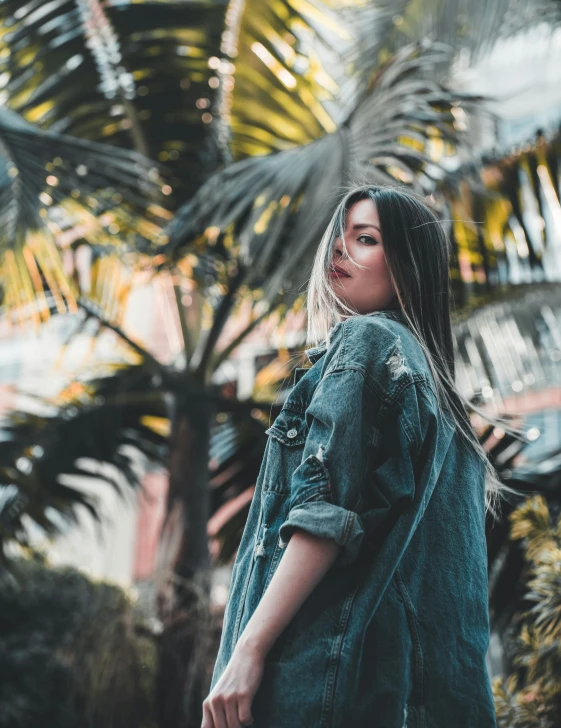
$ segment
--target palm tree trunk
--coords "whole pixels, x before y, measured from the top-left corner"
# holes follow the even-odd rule
[[[157,594],[158,611],[164,627],[161,639],[158,691],[159,727],[164,728],[199,728],[202,721],[202,703],[205,697],[206,679],[205,673],[211,636],[209,615],[210,597],[210,559],[207,534],[207,525],[209,512],[208,471],[210,427],[212,412],[210,403],[201,399],[182,404],[176,396],[173,406],[169,467],[169,484],[167,512],[162,535],[160,567],[163,571]]]

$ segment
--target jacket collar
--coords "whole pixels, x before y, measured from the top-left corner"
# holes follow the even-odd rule
[[[325,340],[319,344],[306,350],[305,353],[309,361],[313,364],[324,354],[327,349],[327,346]],[[376,315],[400,321],[405,323],[405,318],[401,310],[402,309],[380,309],[368,315]],[[334,327],[332,327],[331,332]]]
[[[305,354],[309,361],[313,364],[324,354],[327,348],[325,342],[323,342],[317,346],[305,350]]]

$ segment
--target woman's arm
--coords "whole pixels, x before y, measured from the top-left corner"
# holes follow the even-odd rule
[[[334,561],[341,547],[332,539],[320,538],[298,529],[289,541],[284,555],[266,591],[238,641],[235,647],[265,656],[272,647],[277,638],[315,587],[321,580]]]
[[[204,719],[201,728],[239,728],[243,724],[251,724],[251,704],[262,678],[265,657],[278,637],[334,562],[341,548],[333,539],[319,538],[297,528],[289,541],[284,554],[271,581],[237,642],[231,658],[223,674],[203,704]]]

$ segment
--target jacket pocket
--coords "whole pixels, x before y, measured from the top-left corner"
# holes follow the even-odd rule
[[[266,433],[270,439],[267,451],[267,461],[264,467],[263,480],[263,490],[272,491],[285,496],[289,493],[292,475],[301,462],[303,452],[307,436],[307,427],[304,413],[284,407],[270,428],[266,429]]]
[[[266,434],[276,440],[284,446],[292,448],[302,446],[306,438],[306,426],[304,414],[299,412],[284,408],[278,416],[271,427],[266,430]]]

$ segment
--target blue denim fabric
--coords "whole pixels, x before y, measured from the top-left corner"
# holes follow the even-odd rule
[[[252,705],[255,728],[496,728],[494,705],[485,659],[489,641],[487,554],[484,505],[484,467],[471,448],[464,444],[451,421],[438,407],[431,373],[422,350],[399,311],[382,309],[374,315],[353,317],[333,327],[329,348],[325,343],[306,352],[313,366],[297,371],[297,381],[271,428],[256,488],[233,569],[220,646],[211,683],[211,690],[225,669],[237,641],[270,582],[295,528],[336,541],[342,547],[336,561],[274,644],[266,659],[263,679]]]

